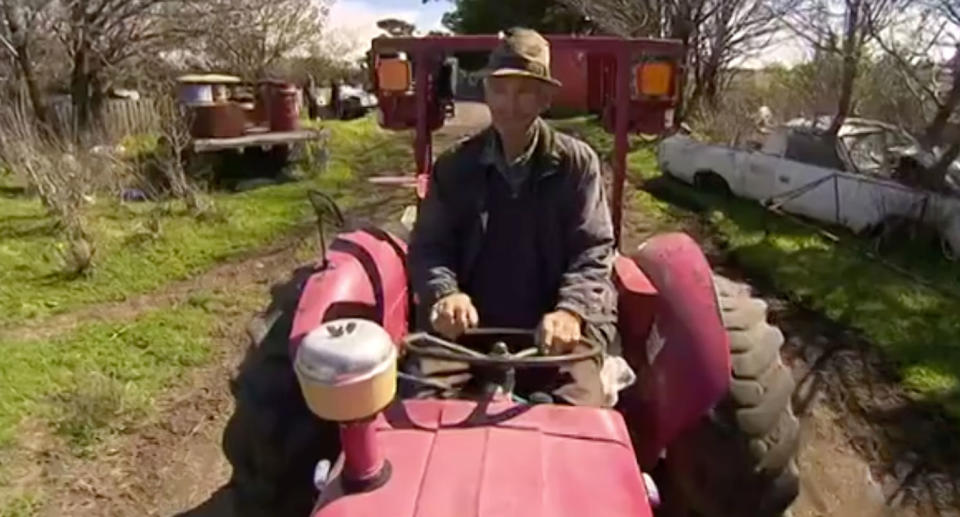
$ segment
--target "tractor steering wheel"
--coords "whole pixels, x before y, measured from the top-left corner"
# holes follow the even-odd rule
[[[405,350],[426,357],[461,362],[476,366],[510,367],[515,369],[557,367],[601,356],[603,350],[600,344],[584,337],[580,340],[581,344],[588,346],[587,350],[556,355],[545,355],[543,349],[536,347],[530,347],[516,353],[510,353],[506,342],[521,340],[533,343],[534,334],[532,330],[498,328],[468,329],[462,337],[471,341],[483,341],[491,344],[489,353],[483,353],[425,332],[412,333],[403,339]]]

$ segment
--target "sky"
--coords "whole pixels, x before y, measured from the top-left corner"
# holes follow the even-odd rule
[[[419,30],[426,31],[442,28],[441,21],[443,13],[451,8],[452,4],[446,0],[432,0],[425,5],[419,0],[335,0],[327,24],[327,30],[329,37],[352,44],[354,56],[360,57],[369,46],[370,40],[382,32],[376,26],[377,21],[386,18],[397,18],[414,24]]]
[[[422,4],[421,0],[336,0],[331,10],[327,28],[327,37],[339,42],[351,50],[351,58],[360,58],[369,46],[370,40],[382,32],[375,26],[378,20],[386,18],[398,18],[412,23],[423,32],[442,28],[441,19],[444,12],[452,8],[452,2],[445,0],[432,0],[426,4]],[[736,64],[752,68],[759,67],[778,62],[789,65],[802,61],[809,56],[810,50],[799,41],[786,39],[770,45],[759,55],[750,57]]]
[[[352,57],[361,57],[369,45],[369,41],[382,32],[375,26],[378,20],[386,18],[398,18],[412,23],[423,32],[442,28],[441,19],[444,12],[452,8],[452,3],[447,0],[432,0],[425,5],[419,0],[336,0],[331,10],[327,28],[328,36],[343,43],[352,50]],[[759,66],[772,61],[782,61],[789,64],[801,60],[805,55],[796,43],[787,42],[775,45],[762,55],[761,59],[753,58],[747,59],[743,64],[747,66]]]

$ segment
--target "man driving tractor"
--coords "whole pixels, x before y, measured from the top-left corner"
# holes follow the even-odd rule
[[[613,221],[620,221],[620,198],[608,208],[597,154],[583,142],[554,131],[540,118],[560,84],[550,76],[549,43],[534,31],[518,28],[500,36],[374,38],[371,53],[382,128],[416,131],[417,174],[430,180],[417,216],[408,246],[384,228],[349,229],[321,250],[320,261],[301,269],[273,294],[271,305],[255,319],[253,342],[231,387],[237,404],[224,433],[224,450],[233,469],[229,488],[238,515],[369,516],[388,510],[394,514],[650,515],[655,502],[641,471],[652,472],[667,488],[664,509],[679,514],[773,517],[782,515],[799,493],[796,455],[800,424],[792,410],[794,376],[779,356],[784,334],[767,321],[767,306],[743,286],[715,275],[699,246],[680,232],[654,236],[632,254],[616,253]],[[553,35],[554,48],[576,52],[577,77],[590,78],[588,90],[607,132],[615,134],[612,193],[622,197],[628,132],[663,133],[672,127],[685,49],[680,41]],[[449,94],[442,82],[449,52],[491,51],[485,78],[486,101],[492,114],[492,125],[439,158],[430,172],[430,132],[440,126]],[[524,343],[518,352],[499,340],[535,335],[550,358]],[[466,364],[476,385],[460,385],[464,369],[449,362]],[[594,407],[560,408],[540,404],[553,401]],[[308,407],[308,391],[326,400]],[[446,375],[458,380],[436,383],[430,377]],[[411,310],[420,329],[410,329]],[[355,318],[377,324],[357,326]],[[597,408],[618,406],[620,413]]]
[[[617,300],[610,273],[615,254],[614,232],[597,154],[585,142],[555,131],[541,117],[561,83],[550,76],[550,50],[548,41],[532,29],[518,28],[508,30],[499,46],[492,52],[484,76],[485,99],[491,113],[492,125],[438,158],[412,234],[409,250],[409,271],[420,306],[427,309],[429,322],[420,322],[450,340],[477,326],[537,329],[537,344],[553,353],[567,353],[579,347],[584,336],[608,348],[614,342]],[[577,405],[606,406],[599,360],[585,360],[554,374],[545,387],[558,400]]]

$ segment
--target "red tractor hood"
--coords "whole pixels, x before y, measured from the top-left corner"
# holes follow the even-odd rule
[[[647,517],[652,516],[642,476],[623,420],[616,411],[589,408],[544,405],[522,406],[504,402],[485,406],[462,400],[411,400],[394,403],[377,421],[378,440],[393,471],[387,484],[367,493],[342,495],[333,481],[313,517],[455,517],[562,516]]]

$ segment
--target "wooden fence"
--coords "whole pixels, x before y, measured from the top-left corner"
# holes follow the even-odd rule
[[[102,130],[105,137],[113,139],[132,134],[147,132],[156,128],[158,122],[156,113],[149,99],[109,99],[104,102],[102,114]],[[74,123],[74,111],[73,106],[69,98],[58,98],[50,101],[49,107],[55,126],[63,128],[72,128]]]

